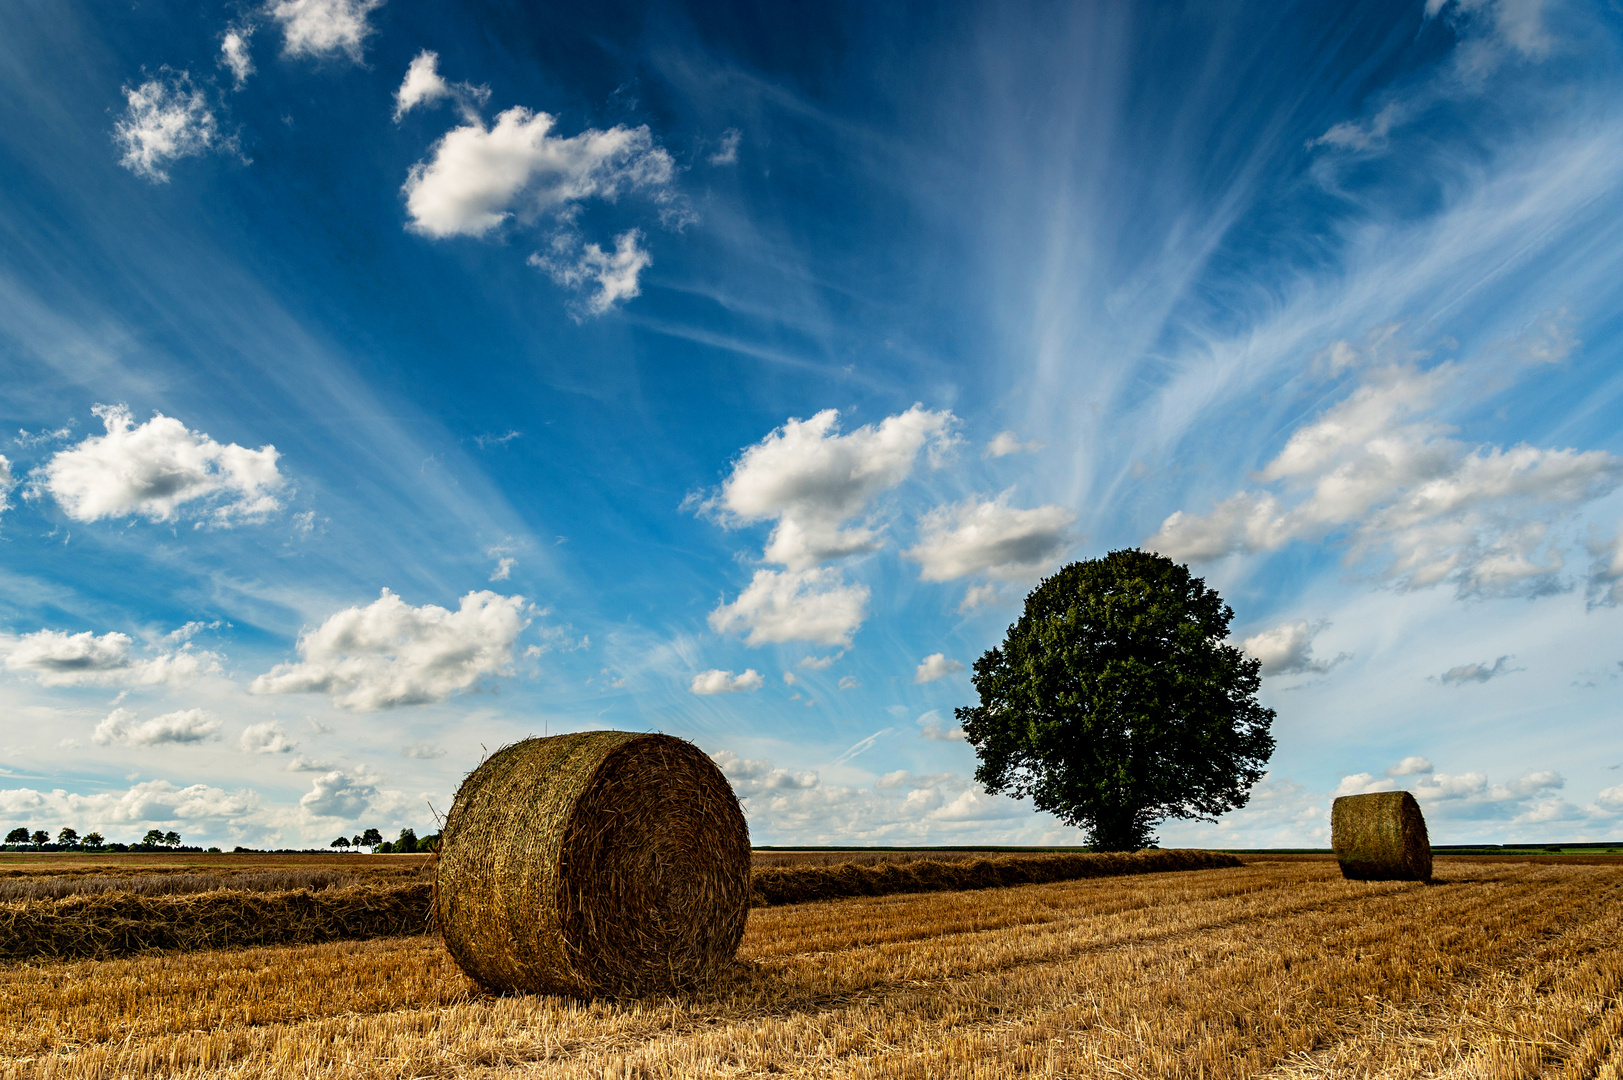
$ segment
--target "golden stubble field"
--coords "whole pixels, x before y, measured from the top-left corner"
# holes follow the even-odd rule
[[[1174,873],[992,890],[831,901],[753,910],[737,971],[708,993],[686,998],[613,1002],[481,995],[463,978],[434,937],[150,956],[120,961],[0,965],[0,1075],[58,1077],[394,1077],[439,1076],[568,1077],[828,1076],[837,1077],[1621,1077],[1623,1066],[1623,864],[1439,859],[1436,885],[1346,883],[1330,859],[1255,861],[1242,869]]]

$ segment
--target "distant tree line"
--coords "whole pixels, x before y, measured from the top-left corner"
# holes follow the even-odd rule
[[[151,829],[137,843],[107,842],[101,834],[93,831],[82,835],[70,827],[62,828],[53,842],[49,833],[24,826],[11,829],[0,850],[43,852],[203,852],[201,847],[183,845],[178,832]],[[427,853],[437,849],[440,834],[436,832],[420,837],[413,828],[403,828],[395,841],[385,841],[378,828],[368,828],[352,837],[339,836],[328,847],[341,851],[369,849],[377,853]],[[259,849],[237,846],[235,852],[252,852]],[[219,847],[210,847],[207,851],[218,852]]]
[[[379,830],[372,828],[352,838],[341,836],[331,842],[330,847],[342,851],[354,848],[370,847],[374,853],[424,853],[436,850],[439,842],[439,833],[432,833],[420,838],[413,828],[403,828],[395,841],[384,841]]]
[[[55,840],[44,830],[31,830],[24,826],[15,828],[6,834],[4,845],[0,845],[0,850],[21,851],[144,852],[164,851],[175,852],[201,852],[203,848],[183,845],[180,835],[174,831],[149,830],[141,840],[130,844],[106,841],[101,833],[93,831],[82,835],[70,827],[62,827]]]

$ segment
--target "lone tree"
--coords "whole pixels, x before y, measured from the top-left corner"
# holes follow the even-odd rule
[[[5,844],[18,845],[27,844],[30,839],[30,831],[25,827],[19,827],[11,830],[5,837]]]
[[[981,704],[955,710],[966,738],[981,758],[975,777],[989,793],[1006,792],[1083,829],[1090,845],[1103,850],[1135,850],[1155,842],[1154,827],[1167,818],[1206,820],[1245,804],[1275,745],[1269,731],[1275,712],[1256,703],[1260,664],[1224,641],[1233,611],[1187,567],[1150,552],[1123,550],[1065,567],[1034,590],[1004,643],[976,661],[972,678]]]
[[[70,827],[63,827],[59,832],[57,839],[57,844],[66,847],[72,847],[79,845],[79,836],[76,830]]]

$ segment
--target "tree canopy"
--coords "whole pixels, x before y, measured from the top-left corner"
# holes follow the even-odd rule
[[[975,664],[972,679],[981,703],[955,711],[967,739],[981,757],[975,778],[991,793],[1006,792],[1085,830],[1089,844],[1108,850],[1132,850],[1155,843],[1154,826],[1169,818],[1207,820],[1245,804],[1275,745],[1269,730],[1275,713],[1256,702],[1260,665],[1225,640],[1233,612],[1203,580],[1163,556],[1133,549],[1066,566],[1033,591],[1002,645],[986,652]]]

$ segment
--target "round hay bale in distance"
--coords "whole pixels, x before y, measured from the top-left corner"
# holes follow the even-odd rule
[[[1432,857],[1426,825],[1418,804],[1410,793],[1399,790],[1335,798],[1332,809],[1332,844],[1345,878],[1359,880],[1407,880],[1430,881],[1432,871]]]
[[[701,985],[734,957],[745,926],[750,900],[751,855],[747,826],[733,789],[713,762],[690,742],[660,734],[597,731],[525,740],[497,751],[464,779],[445,821],[436,865],[435,912],[446,946],[462,970],[488,990],[633,996]]]

